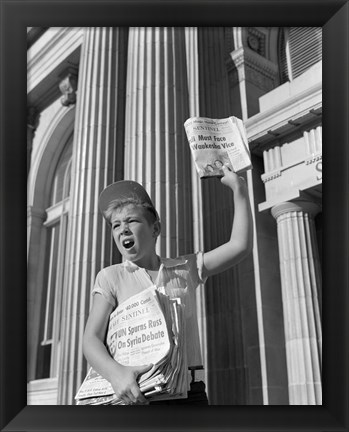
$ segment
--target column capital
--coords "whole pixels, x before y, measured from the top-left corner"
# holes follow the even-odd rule
[[[318,204],[312,201],[304,199],[299,200],[284,202],[278,204],[271,208],[271,212],[274,218],[277,220],[279,216],[280,216],[286,213],[295,212],[300,212],[307,213],[314,217],[321,211],[321,206]]]
[[[59,84],[59,88],[62,94],[61,103],[63,106],[67,106],[76,104],[76,97],[78,77],[78,72],[77,68],[70,67],[61,74],[60,77],[61,80]]]
[[[27,109],[27,127],[33,129],[34,131],[37,127],[39,122],[40,113],[35,106],[28,106]]]

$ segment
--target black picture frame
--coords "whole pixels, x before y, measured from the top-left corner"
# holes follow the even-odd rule
[[[349,8],[347,0],[252,0],[128,1],[84,0],[66,1],[0,0],[1,4],[1,151],[0,159],[1,187],[0,203],[1,219],[1,348],[0,425],[2,431],[108,431],[229,431],[251,430],[258,431],[348,431],[348,293],[348,159],[348,24]],[[323,257],[323,328],[324,332],[323,377],[323,406],[242,406],[182,407],[176,413],[173,407],[119,407],[27,406],[26,401],[26,223],[26,161],[24,157],[26,136],[26,26],[50,26],[245,26],[249,25],[278,26],[323,26],[324,55],[323,60],[323,138],[324,142],[323,197],[324,238]]]

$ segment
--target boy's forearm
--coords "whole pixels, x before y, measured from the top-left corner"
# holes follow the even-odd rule
[[[110,382],[112,378],[118,370],[120,366],[110,355],[105,346],[103,342],[98,338],[94,336],[84,338],[84,346],[83,348],[84,354],[88,362],[93,368],[97,372]]]
[[[234,208],[234,217],[232,229],[231,236],[230,240],[236,244],[237,242],[241,245],[241,249],[247,252],[251,250],[253,242],[253,223],[249,197],[247,191],[247,186],[246,189],[233,190]]]
[[[204,253],[204,263],[203,274],[207,277],[224,271],[237,264],[247,256],[252,251],[253,237],[253,226],[250,205],[247,188],[245,182],[236,178],[236,174],[231,173],[228,179],[224,178],[224,183],[232,189],[234,204],[234,217],[232,225],[232,229],[230,239],[225,243],[210,251]]]

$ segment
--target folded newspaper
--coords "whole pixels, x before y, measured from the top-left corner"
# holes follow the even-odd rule
[[[200,178],[219,177],[223,175],[222,166],[226,165],[238,174],[252,168],[251,160],[244,123],[236,117],[230,116],[231,117],[220,119],[215,119],[200,117],[193,117],[186,120],[184,126],[196,168]]]
[[[184,305],[180,303],[180,299],[171,299],[157,290],[154,285],[138,294],[131,297],[116,308],[110,317],[106,341],[107,348],[111,356],[120,364],[131,366],[153,364],[152,369],[139,377],[138,383],[144,396],[151,401],[156,400],[186,398],[189,387],[187,358],[186,357]],[[90,368],[84,381],[75,397],[77,405],[125,405],[123,401],[117,398],[110,383],[94,370]]]

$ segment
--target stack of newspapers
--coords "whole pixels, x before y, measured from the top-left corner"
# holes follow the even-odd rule
[[[152,286],[122,303],[111,313],[106,341],[107,348],[112,357],[119,363],[126,366],[137,366],[153,364],[152,369],[139,377],[138,383],[142,392],[149,401],[185,398],[189,388],[185,333],[185,318],[184,305],[180,303],[179,299],[171,299]],[[77,405],[125,405],[123,401],[117,398],[110,383],[94,370],[90,368],[84,381],[75,397]]]

